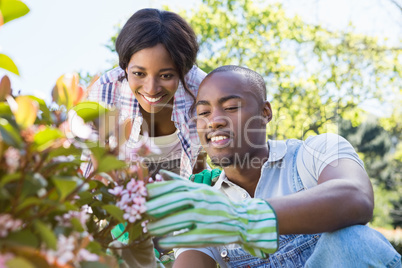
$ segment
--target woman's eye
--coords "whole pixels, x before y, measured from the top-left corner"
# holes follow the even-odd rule
[[[136,76],[144,76],[144,73],[140,72],[133,72],[133,75]]]

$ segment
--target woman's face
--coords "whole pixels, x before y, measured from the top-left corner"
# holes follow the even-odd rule
[[[131,89],[143,110],[149,113],[157,113],[164,109],[173,108],[173,97],[179,85],[179,76],[174,64],[168,52],[162,44],[157,44],[156,46],[143,49],[133,54],[129,62],[126,70],[128,78],[128,82]]]

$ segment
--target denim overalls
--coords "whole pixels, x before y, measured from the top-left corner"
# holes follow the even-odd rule
[[[345,268],[368,267],[401,267],[401,257],[383,235],[368,226],[362,225],[354,225],[334,232],[308,235],[304,234],[300,235],[281,235],[279,238],[279,249],[274,253],[269,255],[268,259],[260,259],[249,254],[238,245],[234,244],[217,247],[215,248],[219,253],[222,260],[220,263],[228,267],[313,267],[336,268],[340,267]],[[281,177],[280,179],[287,178],[285,184],[289,185],[287,192],[298,192],[307,189],[303,183],[297,170],[297,154],[303,142],[295,140],[288,140],[284,150],[275,150],[275,148],[271,148],[273,152],[277,152],[277,161],[271,159],[271,163],[265,163],[262,169],[261,178],[256,188],[255,197],[260,198],[265,198],[264,194],[270,189],[275,187],[275,183],[271,185],[263,179],[270,176],[266,173],[271,172],[271,181],[274,173],[275,179]],[[279,142],[276,147],[284,147]],[[275,155],[270,154],[270,158],[275,158]],[[270,140],[270,146],[275,145]]]
[[[313,235],[281,235],[279,238],[279,248],[274,254],[270,254],[269,258],[265,259],[260,259],[249,254],[238,245],[234,244],[218,247],[218,249],[223,260],[229,267],[303,267],[305,262],[311,255],[320,236],[320,234],[315,234]],[[302,142],[298,142],[292,146],[287,146],[288,153],[292,153],[288,150],[294,151],[294,159],[293,157],[291,172],[293,180],[293,188],[294,192],[303,191],[304,187],[296,168],[296,156]],[[264,165],[263,169],[271,167]]]

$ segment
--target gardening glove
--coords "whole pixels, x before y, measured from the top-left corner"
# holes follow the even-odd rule
[[[220,175],[222,171],[221,170],[217,168],[217,169],[208,170],[206,169],[199,173],[191,175],[189,178],[189,180],[194,182],[197,183],[205,184],[210,186],[214,184],[216,182]]]
[[[170,181],[165,181],[146,185],[149,199],[146,204],[148,214],[156,220],[148,224],[148,230],[152,235],[161,236],[178,231],[174,235],[170,235],[159,240],[159,246],[168,248],[177,247],[204,247],[230,244],[235,243],[240,245],[251,254],[260,258],[267,258],[269,253],[275,252],[278,246],[278,239],[276,215],[269,203],[262,199],[249,199],[239,202],[234,202],[218,190],[203,184],[196,184],[167,171],[159,171],[164,179],[174,179]]]

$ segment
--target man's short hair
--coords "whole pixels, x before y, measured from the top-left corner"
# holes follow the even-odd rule
[[[217,68],[210,72],[204,79],[206,79],[215,73],[224,72],[236,72],[244,75],[247,79],[247,81],[258,96],[260,96],[262,101],[266,101],[267,91],[265,82],[262,76],[258,73],[248,68],[235,65],[225,65]]]

